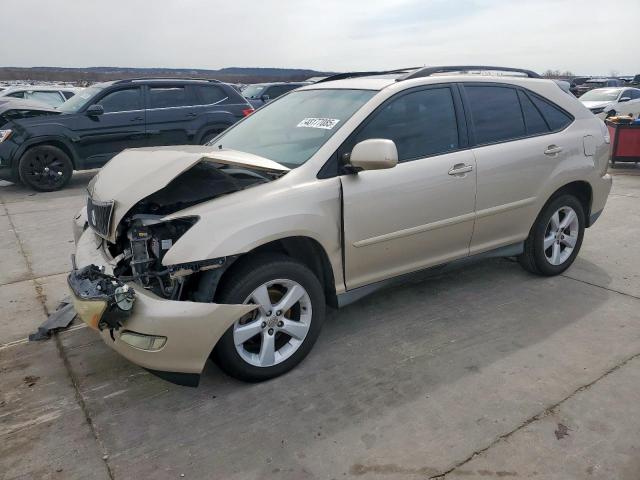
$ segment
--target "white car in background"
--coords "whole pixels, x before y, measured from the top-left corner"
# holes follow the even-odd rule
[[[592,113],[600,118],[604,119],[610,116],[621,115],[631,115],[635,118],[640,117],[640,89],[634,88],[629,88],[620,87],[616,88],[600,88],[589,91],[580,97],[579,99]]]
[[[22,99],[40,102],[53,107],[57,107],[83,89],[78,87],[56,86],[34,85],[18,85],[0,89],[0,97],[5,97]]]

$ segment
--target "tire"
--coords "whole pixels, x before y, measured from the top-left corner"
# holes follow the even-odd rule
[[[268,303],[274,307],[261,307],[235,322],[220,339],[212,354],[212,358],[228,375],[244,381],[255,382],[267,380],[286,373],[303,360],[310,351],[319,335],[325,317],[325,299],[323,289],[317,277],[304,265],[284,255],[276,254],[267,254],[241,260],[227,273],[231,276],[221,286],[215,302],[231,304],[257,303],[255,298],[266,292]],[[276,305],[284,300],[290,292],[302,295],[287,311],[278,312]],[[273,357],[267,353],[272,343],[274,350]],[[286,331],[295,332],[298,338],[290,335]]]
[[[21,157],[18,164],[18,174],[21,181],[27,186],[34,190],[46,192],[59,190],[65,186],[71,178],[73,173],[73,165],[68,155],[60,149],[51,145],[40,145],[28,149]]]
[[[564,194],[550,200],[538,216],[524,245],[524,252],[518,258],[519,262],[524,269],[532,273],[545,276],[553,276],[564,272],[574,261],[580,249],[583,240],[585,224],[585,214],[582,204],[574,195]]]

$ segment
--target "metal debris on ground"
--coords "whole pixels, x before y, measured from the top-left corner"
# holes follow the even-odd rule
[[[66,328],[70,325],[76,316],[75,310],[70,298],[67,295],[59,304],[54,312],[50,314],[47,320],[43,324],[39,326],[37,331],[29,335],[29,341],[39,341],[49,339],[53,331],[54,331]]]

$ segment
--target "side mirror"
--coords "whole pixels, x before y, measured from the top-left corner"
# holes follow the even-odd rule
[[[623,97],[621,98],[620,98],[618,102],[621,103],[630,101],[632,99],[629,97]]]
[[[354,147],[349,158],[349,165],[357,170],[372,170],[387,169],[395,167],[398,162],[398,155],[396,145],[392,140],[386,139],[369,139],[358,143]]]
[[[266,103],[267,102],[270,100],[270,96],[266,94],[261,96],[261,100]]]
[[[89,106],[85,112],[87,116],[98,116],[104,114],[104,109],[102,105],[94,104],[90,106]]]

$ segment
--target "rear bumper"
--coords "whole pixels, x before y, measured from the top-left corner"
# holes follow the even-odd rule
[[[166,300],[133,283],[128,283],[129,288],[135,292],[135,300],[132,308],[126,315],[106,309],[104,315],[118,315],[119,328],[104,328],[109,322],[102,322],[102,329],[98,330],[104,342],[111,348],[130,361],[149,370],[167,380],[195,386],[207,359],[218,340],[234,322],[254,309],[255,305],[233,305]],[[106,274],[112,275],[113,269],[110,259],[101,247],[96,248],[96,235],[88,228],[79,237],[76,252],[76,264],[78,269],[91,264],[104,266]],[[141,338],[150,337],[164,338],[159,348],[151,349],[131,345],[131,334]],[[70,282],[70,290],[76,301],[88,300],[87,296],[72,287]],[[92,321],[86,314],[83,320],[93,328],[98,326],[100,319]],[[70,274],[70,278],[79,271],[75,270]]]
[[[612,187],[612,178],[610,174],[605,174],[605,175],[597,178],[596,181],[591,183],[592,189],[592,201],[590,217],[588,220],[588,227],[592,226],[599,217],[604,209],[610,192]]]

